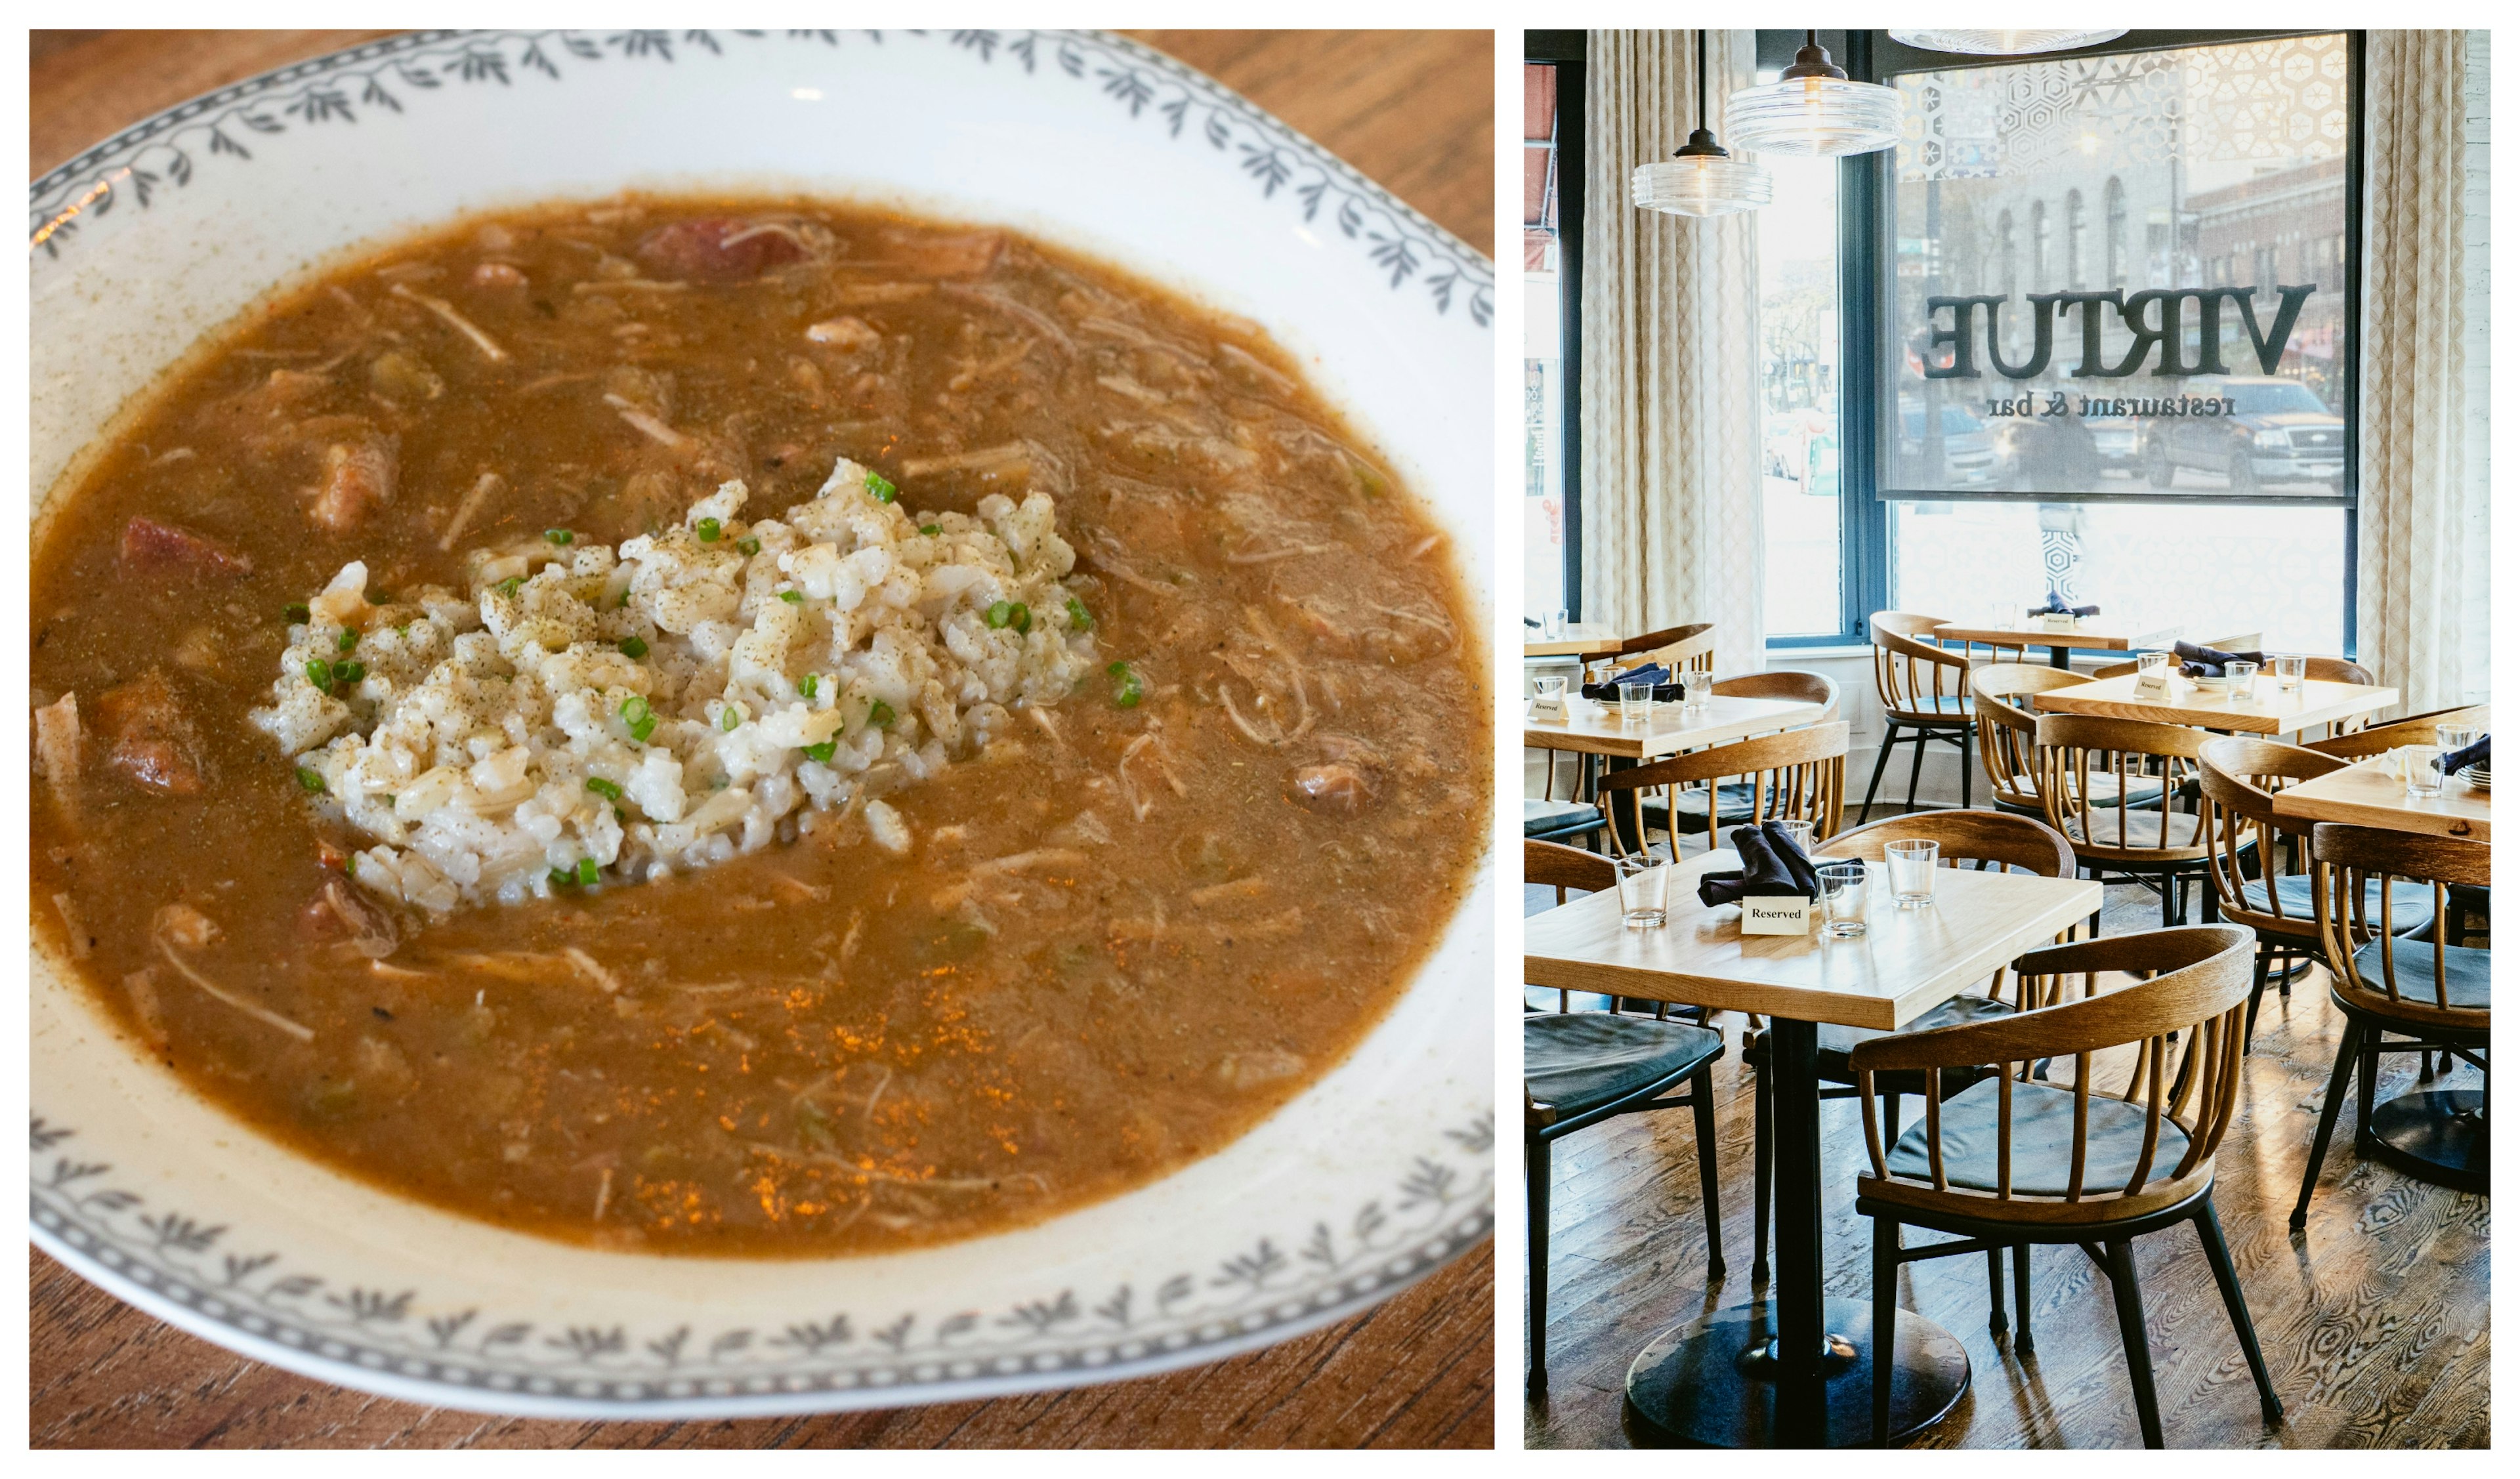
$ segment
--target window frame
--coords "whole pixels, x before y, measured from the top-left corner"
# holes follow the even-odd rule
[[[1550,65],[1557,68],[1555,149],[1557,200],[1561,362],[1560,450],[1564,506],[1563,605],[1571,620],[1583,621],[1581,459],[1583,214],[1585,203],[1585,86],[1589,34],[1582,30],[1525,30],[1524,64]]]

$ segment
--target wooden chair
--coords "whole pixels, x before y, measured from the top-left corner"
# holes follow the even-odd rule
[[[2246,1029],[2251,1041],[2264,993],[2272,978],[2286,999],[2295,964],[2319,954],[2313,879],[2299,868],[2302,841],[2310,829],[2306,823],[2276,816],[2273,796],[2291,784],[2342,769],[2347,763],[2311,749],[2245,736],[2210,740],[2200,750],[2200,793],[2212,841],[2208,872],[2221,917],[2254,930],[2259,945]],[[2420,884],[2397,884],[2392,905],[2402,934],[2432,923],[2430,891]],[[2369,907],[2379,907],[2376,880]]]
[[[1661,630],[1624,640],[1614,657],[1614,665],[1622,671],[1660,662],[1676,674],[1685,668],[1712,673],[1714,665],[1715,623],[1696,623]]]
[[[1844,832],[1815,850],[1820,856],[1884,863],[1889,842],[1910,839],[1937,841],[1942,866],[2024,872],[2048,878],[2074,876],[2077,864],[2066,840],[2037,819],[2000,813],[1944,809],[1896,818]],[[1760,1031],[1744,1037],[1743,1061],[1758,1069],[1754,1114],[1754,1278],[1765,1277],[1773,1166],[1773,1104],[1768,1035]],[[1817,1063],[1822,1098],[1852,1098],[1856,1091],[1848,1057],[1856,1044],[1885,1035],[1881,1031],[1834,1024],[1819,1026]],[[1999,998],[2003,974],[1999,969],[1986,995],[1962,994],[1926,1012],[1905,1030],[1919,1031],[2009,1013],[2015,1008]],[[1884,1073],[1877,1084],[1884,1118],[1895,1136],[1904,1096],[1927,1096],[1929,1083],[1924,1074]],[[1960,1068],[1942,1074],[1938,1096],[1946,1098],[1975,1083],[1984,1074]],[[1994,1297],[1993,1329],[2002,1332],[2000,1255],[1990,1251],[1990,1286]]]
[[[2490,729],[2490,705],[2466,705],[2430,712],[2307,742],[2303,746],[2347,762],[2384,753],[2403,745],[2438,743],[2438,733],[2443,726],[2461,725],[2482,729]]]
[[[1683,831],[1702,832],[1709,846],[1719,846],[1721,829],[1759,820],[1799,819],[1813,823],[1816,836],[1826,837],[1840,826],[1849,725],[1838,721],[1715,745],[1601,775],[1596,790],[1618,846],[1645,851],[1652,845],[1651,827],[1658,821],[1667,833],[1675,861]],[[1660,790],[1660,802],[1648,805],[1648,791]]]
[[[1945,619],[1911,612],[1874,612],[1869,621],[1876,691],[1885,718],[1885,733],[1858,825],[1866,821],[1893,747],[1905,743],[1916,746],[1907,806],[1912,811],[1927,743],[1950,742],[1959,751],[1963,809],[1970,804],[1972,715],[1967,687],[1970,664],[1966,656],[1943,648],[1926,636]]]
[[[2043,714],[2035,721],[2036,783],[2048,825],[2067,836],[2080,863],[2104,883],[2110,874],[2159,887],[2164,926],[2183,921],[2187,886],[2203,876],[2210,848],[2204,814],[2178,810],[2161,799],[2175,796],[2194,783],[2201,746],[2214,737],[2207,732],[2182,726],[2067,714]],[[2218,904],[2209,890],[2203,904],[2210,923]],[[2144,786],[2160,786],[2146,806]]]
[[[2282,1415],[2212,1202],[2216,1150],[2237,1115],[2252,941],[2248,931],[2224,924],[2085,941],[2034,951],[2012,963],[2029,1008],[1992,1020],[1870,1039],[1850,1055],[1863,1104],[1868,1171],[1859,1176],[1857,1211],[1873,1219],[1874,1348],[1894,1349],[1901,1264],[2008,1246],[2015,1250],[2016,1346],[2029,1329],[2027,1250],[2032,1243],[2079,1245],[2109,1277],[2144,1444],[2164,1447],[2132,1239],[2184,1221],[2195,1228],[2271,1423]],[[1893,1141],[1872,1110],[1882,1075],[1992,1068],[1992,1073],[1950,1100],[1928,1099],[1923,1121]],[[2106,1094],[2095,1081],[2093,1054],[2131,1046],[2136,1052],[2122,1091]],[[1874,1363],[1874,1438],[1888,1441],[1892,1362]],[[2035,1080],[2031,1065],[2050,1058],[2075,1064],[2070,1088]],[[1912,1224],[1958,1238],[1905,1248],[1901,1230]],[[2096,987],[2100,972],[2132,972],[2141,980],[2102,993]]]
[[[2088,680],[2068,670],[2023,662],[1993,662],[1975,668],[1968,677],[1978,720],[1979,759],[1989,777],[1993,803],[1999,811],[2032,817],[2046,816],[2036,789],[2035,740],[2036,714],[2021,699],[2034,693],[2078,685]]]
[[[1526,1099],[1525,1139],[1529,1251],[1529,1371],[1526,1388],[1532,1396],[1545,1395],[1551,1145],[1554,1141],[1617,1115],[1672,1108],[1691,1109],[1709,1245],[1708,1279],[1724,1278],[1711,1065],[1725,1053],[1722,1034],[1690,1022],[1624,1015],[1614,998],[1607,1011],[1567,1012],[1561,991],[1559,1012],[1527,1012],[1522,1021]],[[1568,889],[1598,890],[1616,886],[1609,861],[1578,849],[1526,841],[1523,877],[1529,882],[1555,886],[1562,904]],[[1670,1095],[1686,1080],[1687,1095]]]
[[[1835,681],[1823,674],[1798,670],[1770,670],[1718,679],[1710,690],[1714,695],[1793,700],[1822,704],[1822,712],[1816,722],[1824,723],[1839,719],[1839,689]]]
[[[2375,1134],[2372,1121],[2380,1056],[2385,1053],[2441,1051],[2485,1071],[2490,1022],[2490,950],[2451,945],[2438,930],[2429,942],[2403,939],[2394,904],[2401,879],[2425,885],[2436,917],[2446,909],[2449,887],[2489,883],[2490,845],[2462,839],[2322,823],[2310,831],[2318,931],[2331,974],[2331,1001],[2345,1015],[2345,1024],[2291,1226],[2302,1229],[2346,1091],[2359,1078],[2356,1148],[2423,1178],[2482,1192],[2489,1169],[2482,1164],[2483,1100],[2476,1102],[2473,1129],[2478,1156],[2471,1183],[2445,1177],[2440,1168],[2409,1156]],[[2413,1041],[2386,1042],[2393,1033]]]

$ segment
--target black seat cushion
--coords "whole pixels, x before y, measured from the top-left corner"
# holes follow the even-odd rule
[[[2403,934],[2428,925],[2433,919],[2432,890],[2429,884],[2400,880],[2390,888],[2390,922],[2393,933]],[[2288,874],[2277,877],[2274,892],[2287,919],[2299,920],[2305,927],[2316,924],[2315,881],[2307,874]],[[2251,878],[2242,890],[2248,907],[2262,914],[2270,911],[2265,881]],[[2370,920],[2376,927],[2380,915],[2380,882],[2377,878],[2366,880],[2364,903]]]
[[[1848,1057],[1857,1043],[1893,1034],[1881,1030],[1823,1023],[1818,1028],[1818,1075],[1823,1083],[1851,1084],[1855,1081]],[[2012,1006],[1991,998],[1969,994],[1953,997],[1916,1019],[1902,1031],[1916,1032],[2013,1014]],[[1887,1092],[1921,1093],[1921,1071],[1895,1070],[1876,1075],[1877,1086]],[[1744,1060],[1764,1067],[1769,1059],[1769,1034],[1763,1031],[1755,1035],[1744,1049]]]
[[[1665,807],[1661,790],[1650,790],[1641,807],[1649,825],[1658,829],[1670,827],[1670,811],[1677,810],[1680,829],[1683,833],[1702,832],[1707,829],[1708,789],[1703,786],[1678,793],[1672,808]],[[1753,823],[1758,790],[1750,782],[1730,782],[1716,787],[1717,827],[1727,829]],[[1771,806],[1776,804],[1775,791],[1770,789]]]
[[[1962,694],[1947,694],[1937,695],[1921,693],[1913,695],[1918,702],[1907,706],[1887,709],[1888,716],[1902,723],[1950,724],[1974,718],[1974,695]]]
[[[2012,1085],[2012,1190],[2025,1195],[2064,1195],[2067,1189],[2074,1140],[2074,1092],[2035,1082]],[[1990,1192],[1998,1188],[1999,1081],[1991,1077],[1944,1101],[1940,1110],[1941,1141],[1946,1177],[1953,1186]],[[2088,1147],[2083,1188],[2086,1194],[2122,1189],[2141,1153],[2146,1116],[2143,1107],[2095,1092],[2089,1100]],[[1930,1181],[1932,1173],[1925,1125],[1921,1120],[1902,1136],[1886,1159],[1893,1175]],[[2168,1117],[2162,1118],[2148,1180],[2168,1174],[2187,1152],[2188,1137]]]
[[[2398,997],[2423,1005],[2490,1008],[2490,949],[2445,947],[2444,964],[2448,986],[2448,1002],[2443,1002],[2435,983],[2434,949],[2429,943],[2398,940],[2390,948]],[[2381,960],[2383,941],[2375,939],[2356,952],[2354,964],[2370,990],[2386,994],[2389,974]]]
[[[1528,1014],[1523,1019],[1523,1050],[1526,1089],[1534,1099],[1552,1106],[1561,1118],[1580,1114],[1642,1090],[1659,1081],[1692,1072],[1723,1053],[1722,1034],[1699,1026],[1600,1012]]]
[[[1525,836],[1536,836],[1601,826],[1599,811],[1590,803],[1526,797],[1522,800]]]

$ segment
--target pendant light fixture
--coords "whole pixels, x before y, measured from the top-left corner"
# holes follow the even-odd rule
[[[1697,33],[1697,127],[1671,160],[1638,165],[1632,176],[1633,202],[1640,207],[1695,218],[1725,215],[1765,206],[1773,199],[1773,182],[1768,172],[1752,163],[1732,157],[1707,128],[1708,100],[1707,32],[1702,26]]]
[[[1887,34],[1902,44],[1923,50],[1976,56],[2022,56],[2075,49],[2105,43],[2127,34],[2127,28],[2106,29],[2035,29],[2013,30],[1986,29],[1892,29]]]
[[[1850,81],[1810,29],[1806,44],[1777,82],[1732,92],[1726,111],[1727,130],[1738,147],[1801,156],[1839,157],[1875,152],[1893,147],[1898,142],[1905,102],[1894,87]]]

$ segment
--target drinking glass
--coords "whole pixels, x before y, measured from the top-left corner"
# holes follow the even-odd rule
[[[1652,701],[1654,684],[1647,682],[1620,682],[1617,686],[1622,723],[1641,723],[1647,717]]]
[[[1662,928],[1667,919],[1671,864],[1650,854],[1617,855],[1613,859],[1624,922],[1629,929]]]
[[[1939,844],[1933,840],[1907,839],[1889,842],[1884,849],[1895,905],[1904,911],[1932,907],[1934,876],[1939,855]]]
[[[2445,752],[2440,745],[2411,744],[2399,747],[2394,753],[2397,758],[2399,771],[2405,783],[2408,796],[2420,799],[2438,796],[2443,789],[2444,778],[2434,762]]]
[[[2165,682],[2169,668],[2170,653],[2156,650],[2139,652],[2136,657],[2137,675],[2139,681],[2149,686],[2157,686]]]
[[[1564,676],[1542,676],[1534,680],[1537,712],[1545,714],[1563,714],[1568,681]]]
[[[2306,657],[2299,655],[2280,655],[2272,658],[2272,664],[2279,691],[2288,692],[2298,690],[2302,685],[2306,671]]]
[[[1810,857],[1814,842],[1814,827],[1811,822],[1798,819],[1780,819],[1776,823],[1787,835],[1806,858]]]
[[[1830,860],[1819,864],[1817,868],[1826,919],[1825,933],[1832,938],[1853,938],[1865,935],[1868,895],[1866,864],[1860,860]]]
[[[1685,711],[1702,711],[1707,703],[1713,680],[1711,672],[1694,669],[1684,669],[1678,677],[1683,689],[1683,703]]]
[[[2253,700],[2259,664],[2243,660],[2226,664],[2226,674],[2230,681],[2229,694],[2234,701]]]
[[[2469,725],[2443,725],[2436,728],[2436,741],[2446,753],[2465,748],[2483,737],[2485,730]]]
[[[1545,634],[1547,639],[1552,642],[1562,640],[1565,636],[1568,623],[1568,611],[1562,607],[1550,611],[1545,619]]]

